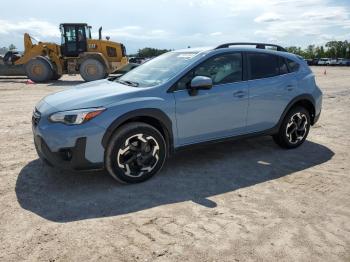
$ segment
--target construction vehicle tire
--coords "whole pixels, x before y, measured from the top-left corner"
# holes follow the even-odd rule
[[[25,71],[28,78],[35,82],[45,82],[50,81],[53,77],[53,71],[49,63],[43,59],[38,58],[34,58],[29,61],[25,66]]]
[[[106,77],[106,70],[104,66],[99,60],[92,58],[88,58],[82,62],[79,69],[81,77],[86,81],[92,81],[102,79]]]
[[[55,71],[53,71],[52,81],[53,80],[58,80],[63,76],[59,74]]]

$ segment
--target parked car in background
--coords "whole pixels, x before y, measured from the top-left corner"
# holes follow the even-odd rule
[[[309,66],[314,65],[318,65],[318,63],[319,59],[317,58],[313,58],[315,59],[305,59],[305,60]]]
[[[319,58],[318,65],[330,65],[330,63],[331,59],[329,58],[321,58],[320,60]]]
[[[132,63],[138,64],[142,64],[154,58],[154,57],[145,58],[137,57],[129,57],[129,62]]]
[[[304,59],[305,61],[309,66],[312,65],[312,59]]]
[[[315,58],[313,59],[312,60],[312,65],[318,65],[319,58]]]
[[[144,60],[144,58],[138,57],[129,57],[129,62],[132,63],[138,64],[142,64]]]
[[[340,58],[339,60],[338,58],[337,65],[342,66],[350,66],[350,59]]]
[[[40,158],[54,166],[76,170],[106,168],[109,174],[117,180],[126,183],[135,183],[147,180],[161,169],[168,155],[183,148],[203,143],[217,142],[232,138],[261,135],[271,135],[277,144],[286,149],[295,148],[303,144],[312,125],[316,123],[321,113],[322,93],[316,84],[314,75],[302,58],[288,52],[280,46],[267,45],[277,47],[277,51],[265,49],[266,44],[254,43],[243,43],[244,45],[252,45],[257,48],[239,47],[242,43],[227,43],[213,48],[187,49],[169,52],[137,67],[119,78],[86,83],[45,97],[35,107],[32,118],[35,145]]]
[[[329,65],[333,66],[337,65],[337,63],[338,59],[336,58],[331,59],[329,61]]]

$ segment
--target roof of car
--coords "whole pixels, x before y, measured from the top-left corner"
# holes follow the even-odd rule
[[[191,52],[196,53],[213,50],[216,47],[198,47],[194,48],[190,48],[175,50],[172,52]]]
[[[260,48],[243,46],[237,46],[226,47],[217,49],[217,48],[212,46],[210,47],[203,47],[189,48],[172,51],[175,52],[184,52],[203,53],[207,53],[215,51],[215,52],[220,53],[220,51],[225,51],[229,50],[236,51],[248,51],[246,52],[252,51],[256,52],[267,53],[284,56],[284,57],[297,58],[298,58],[298,56],[294,54],[287,52],[274,50],[272,49],[264,49]]]

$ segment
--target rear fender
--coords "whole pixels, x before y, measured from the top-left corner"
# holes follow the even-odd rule
[[[291,100],[283,112],[280,118],[278,124],[272,129],[276,132],[273,133],[279,132],[278,131],[285,117],[290,110],[292,108],[299,103],[303,101],[307,101],[311,103],[314,109],[315,109],[315,101],[313,97],[311,95],[307,94],[304,94],[300,95]],[[312,117],[314,117],[313,115]]]

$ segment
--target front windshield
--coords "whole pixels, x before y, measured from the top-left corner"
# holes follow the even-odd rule
[[[129,72],[123,76],[115,80],[122,83],[131,84],[141,87],[150,87],[162,84],[174,76],[193,61],[193,59],[198,52],[168,52],[143,64]]]

